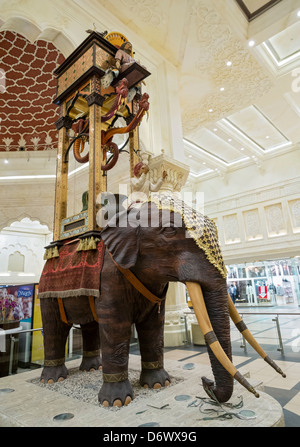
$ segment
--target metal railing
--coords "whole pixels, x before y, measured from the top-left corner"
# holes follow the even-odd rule
[[[275,316],[272,320],[276,325],[277,335],[279,348],[278,346],[277,351],[280,351],[283,356],[284,354],[284,346],[282,338],[280,325],[279,320],[279,315],[283,316],[289,315],[296,316],[300,316],[300,313],[296,312],[244,312],[240,314],[243,319],[244,314],[245,315],[256,315],[254,316],[266,315],[270,316],[275,315]],[[243,348],[245,352],[247,351],[247,347],[245,338],[242,335],[242,343],[241,348]]]
[[[19,338],[15,336],[17,335],[27,333],[31,333],[35,332],[40,331],[43,333],[43,328],[29,329],[22,329],[22,326],[18,327],[20,328],[16,328],[5,330],[1,330],[0,333],[0,337],[8,335],[10,336],[10,347],[9,370],[9,375],[12,375],[13,364],[15,344],[19,342]],[[70,330],[68,341],[69,339],[68,353],[69,355],[73,353],[73,330],[76,329],[80,329],[80,326],[73,325]]]
[[[288,315],[295,316],[300,316],[300,312],[262,312],[247,312],[239,313],[242,318],[246,315],[254,315],[258,317],[262,315],[276,316],[271,320],[275,322],[277,332],[278,342],[278,346],[277,350],[281,352],[282,355],[284,355],[284,345],[281,333],[280,323],[279,320],[279,316],[284,316]],[[188,330],[187,319],[187,315],[194,315],[196,314],[192,311],[188,312],[185,312],[183,317],[185,325],[185,338],[184,343],[189,344]],[[247,346],[245,338],[241,335],[242,340],[241,343],[242,343],[240,347],[244,349],[245,352],[247,352]]]

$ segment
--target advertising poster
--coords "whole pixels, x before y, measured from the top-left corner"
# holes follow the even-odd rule
[[[18,321],[22,322],[31,323],[32,319],[32,312],[34,289],[34,285],[15,285],[13,286],[7,285],[3,286],[0,286],[0,299],[2,307],[3,307],[2,312],[5,310],[8,315],[6,315],[6,320],[11,321]]]

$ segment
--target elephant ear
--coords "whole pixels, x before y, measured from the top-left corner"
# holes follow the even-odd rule
[[[130,214],[125,210],[116,215],[101,232],[101,237],[107,249],[117,264],[126,269],[133,267],[136,263],[139,250],[138,236],[139,232],[139,225],[137,221],[130,219]]]

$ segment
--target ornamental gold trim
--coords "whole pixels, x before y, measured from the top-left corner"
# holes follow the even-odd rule
[[[100,356],[100,349],[96,349],[98,350],[90,351],[83,351],[83,357],[91,357]]]
[[[65,361],[65,358],[62,358],[60,359],[46,360],[45,358],[44,362],[44,366],[47,367],[53,367],[60,366],[64,365]]]
[[[150,370],[163,368],[163,362],[159,361],[155,361],[151,362],[141,362],[142,369],[150,369]]]
[[[227,279],[227,271],[220,248],[218,238],[218,231],[214,222],[210,219],[197,211],[176,197],[169,193],[151,193],[148,201],[155,204],[159,210],[166,210],[180,214],[188,233],[194,240],[196,244],[204,253],[207,259],[219,272],[223,278]]]
[[[128,372],[121,372],[123,373],[109,374],[104,374],[103,372],[103,381],[106,383],[113,383],[120,382],[124,381],[128,379]]]

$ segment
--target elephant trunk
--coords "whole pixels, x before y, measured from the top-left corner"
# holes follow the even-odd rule
[[[207,344],[212,366],[213,373],[215,378],[216,384],[206,378],[202,378],[203,385],[205,390],[209,396],[220,403],[228,401],[232,395],[233,387],[233,379],[235,379],[245,387],[249,391],[259,398],[259,395],[243,376],[239,373],[232,363],[231,358],[230,331],[229,316],[224,314],[223,309],[219,308],[216,314],[221,315],[221,320],[223,327],[215,331],[218,333],[223,345],[222,347],[213,328],[207,311],[201,287],[198,283],[187,282],[186,284],[198,322]],[[224,309],[228,310],[227,299],[227,295],[225,295],[226,300],[224,304]],[[211,305],[212,299],[208,300]],[[210,315],[213,316],[213,310]]]

